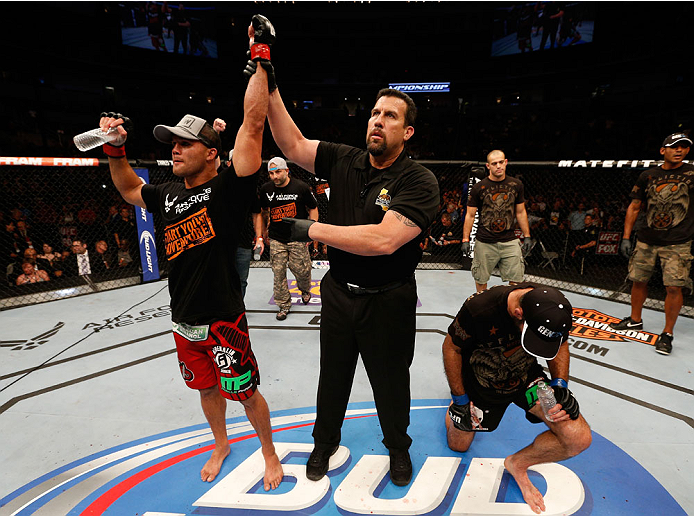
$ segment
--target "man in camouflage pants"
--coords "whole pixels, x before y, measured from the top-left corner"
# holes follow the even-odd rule
[[[665,139],[660,149],[663,160],[662,165],[648,169],[640,174],[630,194],[632,200],[627,210],[620,250],[629,260],[629,278],[632,282],[631,299],[631,314],[620,321],[609,325],[616,330],[639,330],[643,329],[642,309],[648,294],[648,284],[659,257],[667,296],[664,302],[665,325],[655,344],[655,351],[668,356],[673,350],[674,327],[683,303],[684,291],[692,291],[690,272],[693,258],[691,250],[694,237],[694,209],[692,205],[694,185],[694,165],[684,162],[693,141],[686,133],[673,133]],[[646,212],[646,225],[639,230],[635,247],[631,241],[631,234],[639,213],[643,207]]]
[[[303,242],[290,242],[287,226],[280,221],[285,217],[302,218],[318,221],[318,212],[316,200],[308,185],[298,179],[289,177],[289,171],[285,160],[279,156],[269,161],[268,166],[269,181],[262,186],[259,193],[263,216],[269,235],[271,264],[274,275],[274,285],[273,290],[275,302],[279,308],[276,318],[283,321],[291,309],[291,297],[287,283],[286,270],[288,266],[294,275],[301,293],[302,303],[307,304],[311,297],[311,261],[307,245]]]

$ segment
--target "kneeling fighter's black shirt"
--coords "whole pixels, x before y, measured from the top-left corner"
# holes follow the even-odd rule
[[[520,390],[526,390],[530,369],[538,363],[536,358],[525,351],[521,345],[521,329],[517,321],[508,312],[507,302],[509,294],[515,289],[537,288],[541,285],[525,282],[510,286],[495,286],[487,290],[474,294],[467,299],[447,330],[454,344],[462,350],[462,372],[466,389],[470,386],[485,400],[493,402],[511,401]]]
[[[188,190],[183,183],[171,182],[158,185],[144,185],[141,193],[149,212],[161,214],[165,225],[165,251],[170,264],[169,285],[173,321],[191,324],[203,324],[222,319],[228,320],[244,311],[239,277],[235,267],[236,247],[251,201],[255,195],[257,174],[239,178],[233,167],[223,170],[208,182]]]
[[[386,169],[376,169],[371,166],[367,151],[344,145],[325,142],[319,142],[315,162],[316,176],[328,180],[331,187],[327,223],[340,226],[379,224],[388,210],[394,210],[415,223],[422,231],[426,231],[436,216],[439,203],[439,193],[438,182],[431,171],[409,159],[403,151],[394,163]],[[414,238],[390,255],[370,256],[361,256],[331,247],[327,248],[331,274],[336,280],[365,287],[374,287],[404,279],[412,275],[422,255],[418,237]]]

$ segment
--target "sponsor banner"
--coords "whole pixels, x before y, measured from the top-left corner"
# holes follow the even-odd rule
[[[327,476],[315,483],[306,479],[305,464],[313,445],[311,432],[315,419],[315,406],[272,413],[273,440],[284,469],[285,479],[275,491],[264,492],[262,481],[264,463],[256,434],[244,416],[227,420],[227,431],[232,450],[214,483],[201,482],[199,473],[214,447],[214,439],[206,423],[148,437],[85,457],[42,476],[0,500],[5,513],[20,516],[32,514],[173,516],[212,515],[260,516],[301,515],[331,516],[350,515],[414,516],[424,514],[440,516],[504,515],[532,515],[515,481],[504,468],[504,458],[532,442],[547,426],[527,423],[523,411],[511,404],[496,432],[477,435],[467,453],[454,452],[447,447],[444,420],[449,400],[412,400],[409,432],[414,441],[410,450],[414,473],[410,484],[401,488],[390,483],[388,451],[384,446],[373,402],[350,404],[343,424],[341,446],[331,459]],[[650,514],[685,515],[685,511],[650,473],[616,445],[594,432],[592,446],[577,456],[560,463],[547,463],[529,467],[529,478],[543,495],[548,515],[621,515]]]
[[[146,209],[135,206],[141,264],[144,282],[158,280],[160,276],[158,267],[158,263],[154,233],[153,217]],[[145,184],[149,184],[148,169],[144,168],[134,168],[136,173]]]
[[[577,337],[606,341],[621,342],[632,341],[650,345],[654,345],[659,335],[641,330],[614,330],[608,324],[619,322],[620,318],[608,315],[593,309],[578,308],[573,307],[573,325],[569,335]]]
[[[558,164],[559,167],[584,168],[648,168],[663,165],[663,160],[575,160],[560,160]],[[688,163],[690,160],[683,160],[684,163]]]
[[[429,93],[450,92],[450,82],[424,82],[422,83],[393,83],[389,84],[389,88],[398,90],[407,93],[411,93],[424,92]]]
[[[598,237],[596,252],[597,255],[617,255],[619,250],[619,244],[621,240],[621,232],[611,231],[600,231]]]
[[[79,158],[57,157],[0,157],[0,166],[5,165],[38,166],[79,166],[92,167],[99,166],[100,162],[99,158]]]

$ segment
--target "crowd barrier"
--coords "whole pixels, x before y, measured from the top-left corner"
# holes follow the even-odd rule
[[[0,283],[0,310],[162,279],[168,276],[168,263],[165,257],[162,221],[144,210],[126,205],[111,183],[107,160],[91,158],[0,157],[2,237],[0,266],[5,276]],[[523,180],[533,245],[526,255],[526,278],[566,290],[629,303],[630,283],[627,279],[627,260],[618,253],[630,191],[639,173],[659,162],[650,160],[568,160],[556,162],[515,162],[509,164],[507,173]],[[421,240],[423,254],[419,269],[470,269],[471,257],[463,256],[459,245],[468,189],[487,174],[484,163],[456,161],[419,161],[437,176],[442,198],[441,209],[436,221]],[[172,174],[170,161],[131,161],[132,166],[144,180],[154,184],[177,179]],[[321,221],[326,219],[330,185],[290,162],[291,175],[309,184],[315,192]],[[647,307],[663,310],[665,294],[659,266],[649,284]],[[17,285],[25,259],[34,261],[37,267],[47,271],[48,280]],[[581,203],[584,211],[592,213],[597,224],[592,231],[573,229],[567,219],[582,220]],[[80,267],[74,240],[85,243],[91,267],[88,275]],[[314,264],[319,267],[326,261],[324,246],[315,242],[311,247]],[[694,317],[693,296],[686,295],[682,315]],[[585,242],[594,239],[596,244],[586,252],[575,252],[576,246]],[[269,267],[268,251],[252,267]],[[263,167],[258,180],[259,186],[269,179]]]

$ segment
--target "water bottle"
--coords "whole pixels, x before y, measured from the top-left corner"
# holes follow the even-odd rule
[[[543,381],[539,381],[537,385],[537,394],[539,402],[540,403],[546,418],[549,421],[553,421],[551,417],[547,414],[549,410],[556,405],[556,401],[552,387]]]
[[[255,261],[259,261],[261,257],[261,249],[262,249],[259,242],[256,242],[256,246],[253,251],[253,258]],[[263,240],[260,238],[258,238],[258,240]]]
[[[73,140],[75,145],[80,151],[85,152],[107,143],[117,146],[122,144],[126,139],[122,136],[121,136],[116,127],[114,127],[105,132],[98,128],[74,136]]]

